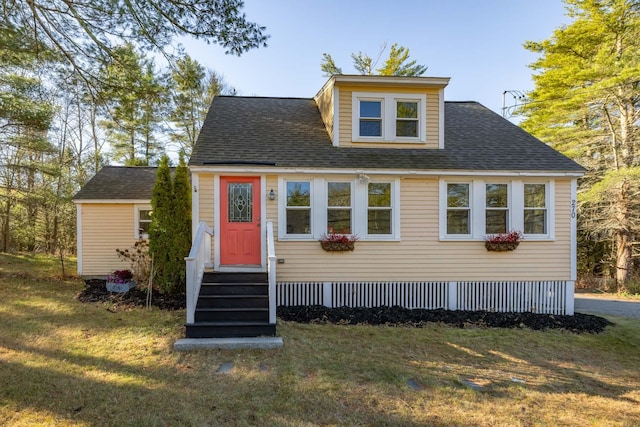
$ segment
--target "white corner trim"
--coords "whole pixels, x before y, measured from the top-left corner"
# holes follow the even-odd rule
[[[268,220],[267,215],[267,182],[266,175],[260,175],[260,201],[259,199],[260,207],[260,238],[261,242],[260,246],[261,258],[261,271],[267,272],[267,264],[266,246],[267,230],[267,224]]]
[[[195,172],[191,172],[191,177],[192,207],[191,205],[192,213],[192,239],[195,239],[198,226],[199,226],[199,214],[200,202],[199,204],[200,189],[199,174]]]
[[[438,145],[439,149],[445,149],[445,110],[444,91],[444,87],[438,91],[439,111],[439,124],[438,141]]]
[[[570,243],[571,241],[570,250],[570,273],[571,281],[577,280],[577,180],[573,179],[571,182],[570,197]]]
[[[83,247],[82,240],[83,242],[82,223],[82,205],[77,203],[76,208],[77,244],[77,272],[78,276],[82,276],[83,264]]]
[[[215,174],[214,179],[214,201],[213,199],[214,207],[214,222],[213,226],[214,234],[214,269],[219,269],[220,265],[220,176]]]
[[[340,133],[339,118],[339,95],[340,95],[338,87],[334,86],[332,95],[333,99],[333,139],[332,143],[334,147],[339,147],[340,145],[339,137]]]

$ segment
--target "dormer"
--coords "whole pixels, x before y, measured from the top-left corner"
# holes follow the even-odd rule
[[[387,148],[440,149],[444,148],[444,90],[450,79],[438,77],[372,76],[354,75],[335,75],[330,78],[314,98],[331,139],[333,146],[359,148]]]

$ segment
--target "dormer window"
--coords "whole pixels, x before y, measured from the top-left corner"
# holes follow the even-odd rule
[[[354,92],[352,96],[353,118],[353,142],[379,142],[384,143],[388,142],[411,143],[416,142],[421,143],[426,142],[426,95],[422,94],[411,95],[407,94]]]
[[[382,100],[360,100],[360,135],[366,137],[382,137]]]

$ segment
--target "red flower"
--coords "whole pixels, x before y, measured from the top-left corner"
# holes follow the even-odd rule
[[[520,241],[524,239],[522,232],[518,231],[511,231],[507,233],[491,234],[486,236],[485,241],[492,243],[515,243]]]

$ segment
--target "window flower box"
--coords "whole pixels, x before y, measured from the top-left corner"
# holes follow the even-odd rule
[[[485,238],[485,248],[489,251],[496,251],[500,252],[505,251],[512,251],[516,249],[519,245],[520,241],[524,238],[520,231],[512,231],[508,233],[501,233],[497,234],[489,235]]]
[[[123,293],[128,291],[136,286],[136,283],[133,279],[133,273],[129,270],[117,270],[107,276],[106,286],[107,291],[117,293]]]
[[[320,239],[320,243],[323,250],[328,251],[353,251],[355,247],[355,242],[359,239],[354,235],[343,234],[337,233],[330,233],[328,234],[323,234]]]

